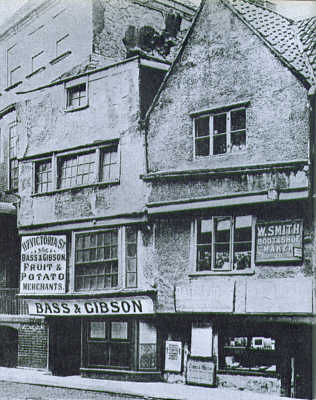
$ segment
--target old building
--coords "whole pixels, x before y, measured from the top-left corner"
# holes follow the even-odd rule
[[[216,382],[219,386],[273,393],[300,398],[311,398],[312,372],[312,326],[315,294],[313,287],[315,272],[313,203],[315,94],[315,19],[304,20],[296,24],[253,1],[233,0],[205,0],[182,47],[146,117],[147,172],[143,177],[148,189],[147,197],[148,221],[153,231],[152,263],[155,274],[152,278],[157,290],[156,311],[164,328],[163,339],[185,350],[183,363],[166,368],[165,378],[171,381],[179,380],[212,385],[211,372],[216,366]]]
[[[294,23],[276,13],[269,2],[240,0],[204,0],[198,12],[188,2],[141,0],[67,2],[48,0],[31,1],[0,32],[1,59],[6,66],[0,86],[1,188],[12,222],[17,208],[17,227],[21,242],[20,250],[13,233],[5,260],[12,259],[12,281],[5,285],[16,288],[17,252],[20,256],[19,296],[11,299],[18,305],[14,312],[0,316],[0,330],[10,329],[15,344],[16,366],[45,369],[55,374],[77,374],[105,378],[177,382],[221,386],[311,399],[311,357],[315,267],[313,206],[315,87],[314,19]]]
[[[0,319],[0,329],[3,334],[11,327],[14,337],[16,359],[14,364],[20,367],[43,368],[57,374],[77,373],[135,379],[160,379],[157,351],[159,338],[153,321],[155,289],[147,282],[143,267],[143,253],[146,247],[147,229],[145,210],[145,184],[139,177],[145,173],[145,145],[140,124],[174,57],[195,13],[195,8],[186,2],[129,0],[76,2],[72,1],[38,0],[29,2],[2,27],[0,35],[1,63],[6,68],[1,75],[0,93],[1,163],[1,190],[11,202],[5,211],[18,216],[17,227],[21,242],[21,252],[16,237],[11,250],[1,255],[7,260],[17,255],[20,259],[20,294],[11,296],[11,303],[17,302],[19,307],[7,309]],[[16,274],[18,263],[14,258],[9,269]],[[16,288],[17,281],[6,284]],[[10,236],[4,231],[5,244]],[[6,263],[0,266],[5,272]]]

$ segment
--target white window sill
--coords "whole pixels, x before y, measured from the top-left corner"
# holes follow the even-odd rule
[[[70,51],[68,51],[64,53],[51,60],[49,63],[52,65],[53,65],[61,61],[67,57],[73,52]]]

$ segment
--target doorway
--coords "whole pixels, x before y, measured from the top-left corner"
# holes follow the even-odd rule
[[[81,318],[52,318],[49,322],[49,336],[50,340],[49,351],[49,365],[53,375],[65,376],[74,375],[80,375],[81,345]]]
[[[18,352],[18,332],[15,328],[1,326],[0,329],[0,366],[5,367],[11,367],[13,368],[17,366]]]

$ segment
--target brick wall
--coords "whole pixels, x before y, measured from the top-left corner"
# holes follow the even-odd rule
[[[48,340],[48,330],[46,325],[42,320],[37,322],[33,322],[22,324],[21,325],[18,330],[19,339],[18,350],[18,367],[39,368],[47,368]]]

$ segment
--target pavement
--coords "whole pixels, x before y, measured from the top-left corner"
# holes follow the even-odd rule
[[[152,382],[130,382],[86,378],[79,376],[53,376],[48,371],[18,368],[10,368],[0,367],[0,381],[28,384],[49,387],[76,389],[97,392],[103,392],[108,394],[108,398],[112,397],[119,398],[118,394],[124,398],[132,398],[148,400],[272,400],[281,399],[279,396],[234,390],[218,388],[213,388],[187,385],[179,383],[175,384],[160,382],[150,383]],[[282,396],[282,400],[290,399]]]

